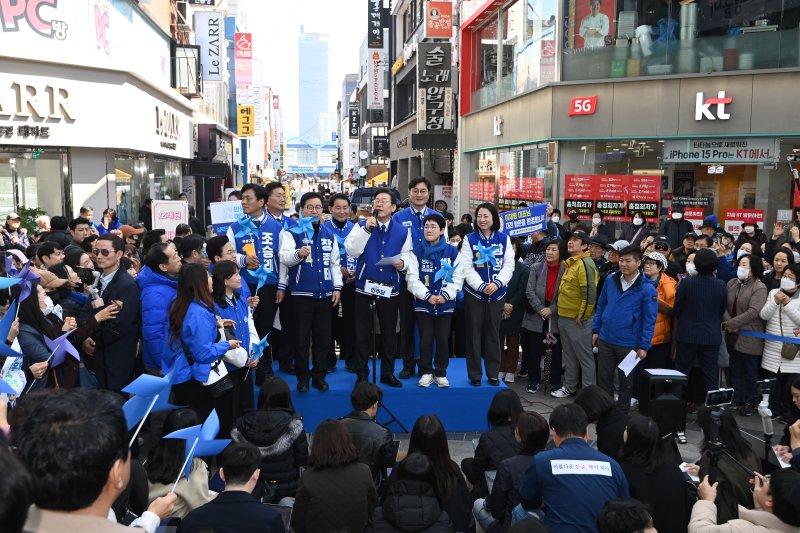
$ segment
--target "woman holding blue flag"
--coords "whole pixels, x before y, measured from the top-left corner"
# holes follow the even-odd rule
[[[420,357],[419,364],[421,375],[418,386],[427,387],[434,382],[440,387],[449,387],[446,372],[449,360],[448,338],[457,295],[463,283],[463,270],[458,259],[459,251],[448,243],[444,235],[446,226],[444,219],[438,212],[425,217],[423,224],[424,241],[416,246],[413,254],[409,254],[409,262],[406,279],[409,292],[415,297],[415,311],[420,334]],[[436,345],[435,372],[433,366],[433,357],[434,341]]]
[[[225,260],[215,263],[212,273],[212,293],[215,304],[215,311],[225,324],[225,331],[233,331],[235,339],[241,341],[241,346],[249,355],[251,343],[256,345],[259,340],[253,321],[252,314],[247,298],[242,295],[242,281],[238,266],[232,261]],[[232,408],[234,419],[240,416],[245,409],[254,407],[253,371],[247,370],[257,366],[258,360],[252,360],[248,359],[244,367],[238,367],[231,363],[225,362],[234,385]]]
[[[467,367],[470,384],[474,386],[480,386],[482,374],[481,359],[485,361],[485,371],[491,386],[499,386],[500,350],[499,331],[505,300],[507,286],[513,274],[515,263],[515,253],[509,237],[500,230],[500,219],[496,206],[488,202],[479,205],[476,211],[476,231],[467,235],[465,245],[461,248],[459,260],[464,270],[465,312],[467,335]]]

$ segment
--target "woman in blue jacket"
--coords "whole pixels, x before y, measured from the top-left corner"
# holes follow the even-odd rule
[[[418,383],[421,387],[428,387],[433,381],[440,387],[449,387],[446,372],[449,360],[448,340],[451,321],[454,310],[458,292],[463,282],[463,271],[458,260],[459,250],[448,243],[444,235],[446,225],[443,217],[439,213],[427,215],[423,223],[424,240],[409,256],[409,262],[406,278],[408,289],[415,297],[415,308],[420,334],[420,371],[422,375]],[[437,280],[437,274],[440,270],[449,268],[453,271]],[[433,354],[434,340],[436,345],[435,372],[433,365]]]
[[[111,231],[119,229],[122,225],[115,210],[111,208],[108,208],[103,211],[103,217],[101,223],[96,226],[99,234],[102,235],[110,233]]]
[[[248,303],[247,298],[242,295],[242,281],[238,266],[232,261],[225,260],[215,263],[212,273],[212,293],[214,300],[216,313],[225,323],[227,328],[233,327],[235,334],[235,338],[241,342],[241,347],[250,353],[250,347],[259,342],[258,337]],[[234,385],[233,410],[234,418],[240,417],[244,410],[255,407],[253,381],[254,371],[246,369],[257,367],[258,360],[252,362],[248,360],[246,367],[238,368],[232,364],[226,363]]]
[[[513,274],[515,265],[515,254],[509,237],[500,230],[500,218],[495,204],[486,202],[479,205],[476,211],[476,231],[468,235],[460,251],[460,261],[464,270],[465,311],[467,335],[467,368],[470,384],[474,386],[480,386],[482,374],[481,362],[483,358],[489,385],[499,386],[500,353],[499,330],[503,311],[507,286]]]
[[[199,264],[186,264],[180,269],[177,296],[171,307],[169,323],[169,339],[173,354],[172,366],[175,370],[174,384],[172,388],[177,405],[186,405],[195,410],[201,419],[205,419],[213,408],[218,408],[221,425],[224,429],[223,419],[230,415],[232,390],[215,399],[203,384],[208,381],[213,366],[224,364],[221,359],[229,349],[234,349],[240,345],[240,341],[219,339],[217,316],[214,311],[214,303],[209,285],[210,278],[205,268]]]

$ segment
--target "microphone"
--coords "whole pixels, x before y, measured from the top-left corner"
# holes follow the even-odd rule
[[[372,217],[377,219],[377,218],[380,213],[381,212],[377,209],[374,209],[372,212]]]

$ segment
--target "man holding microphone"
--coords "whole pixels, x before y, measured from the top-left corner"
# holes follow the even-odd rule
[[[407,258],[412,250],[412,240],[409,230],[401,224],[391,218],[397,208],[396,198],[390,189],[380,187],[374,196],[372,216],[363,221],[349,233],[345,241],[346,253],[357,258],[356,269],[354,315],[358,317],[371,316],[371,304],[374,298],[381,332],[381,383],[400,388],[402,384],[394,375],[394,365],[397,348],[396,328],[399,307],[401,276],[408,264]],[[368,358],[371,351],[371,329],[374,325],[370,319],[370,327],[356,327],[354,368],[358,377],[357,382],[366,381],[368,374]]]

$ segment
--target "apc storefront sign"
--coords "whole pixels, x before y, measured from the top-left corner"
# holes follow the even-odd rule
[[[772,163],[776,161],[779,154],[778,140],[774,138],[735,138],[723,139],[707,139],[669,140],[664,143],[663,154],[663,163]]]

